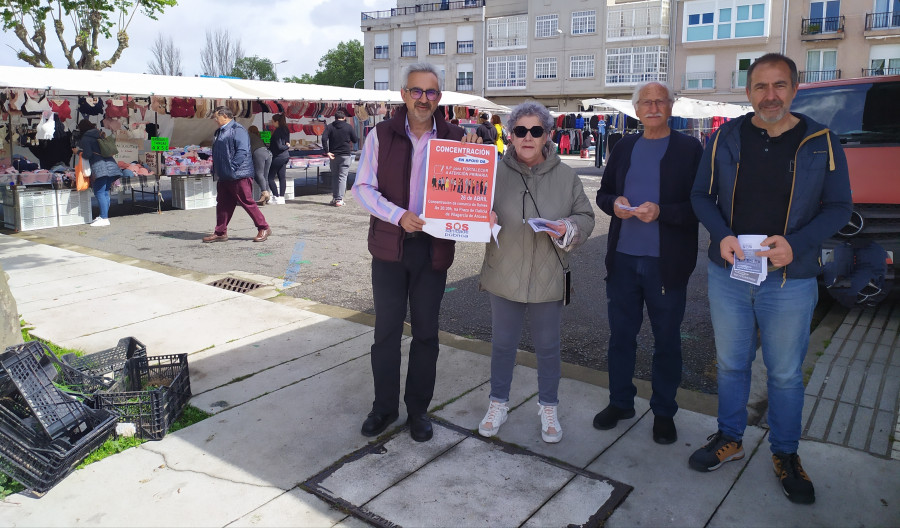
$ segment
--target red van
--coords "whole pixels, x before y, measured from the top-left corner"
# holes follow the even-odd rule
[[[900,75],[891,75],[826,81],[801,84],[791,107],[792,111],[802,113],[829,127],[840,139],[848,161],[854,210],[851,220],[825,248],[850,241],[854,246],[872,242],[880,244],[888,253],[888,280],[893,280],[898,267],[893,255],[900,253]]]

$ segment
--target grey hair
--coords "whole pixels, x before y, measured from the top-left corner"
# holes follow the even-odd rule
[[[213,115],[220,115],[225,117],[229,119],[234,119],[234,114],[232,110],[225,106],[220,106],[214,109]]]
[[[526,101],[516,106],[512,109],[507,121],[507,125],[510,130],[515,127],[519,119],[526,116],[534,116],[538,118],[548,134],[553,125],[553,120],[547,108],[538,102],[532,101]]]
[[[674,89],[666,83],[658,81],[647,81],[649,82],[644,82],[637,85],[634,90],[631,101],[633,106],[637,107],[641,91],[645,88],[652,85],[658,85],[664,88],[667,91],[669,103],[674,103],[675,99]]]
[[[411,74],[416,73],[432,73],[440,82],[440,77],[435,66],[429,63],[423,62],[417,62],[404,67],[402,74],[402,82],[401,89],[406,89],[408,85],[408,79]]]

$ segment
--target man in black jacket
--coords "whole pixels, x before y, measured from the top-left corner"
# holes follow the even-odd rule
[[[334,122],[327,126],[322,137],[323,147],[330,160],[330,164],[333,198],[331,205],[339,207],[344,205],[343,197],[346,190],[347,178],[352,159],[353,145],[360,141],[353,126],[347,123],[345,110],[338,109],[334,115]]]
[[[596,200],[599,207],[611,217],[606,258],[607,275],[606,279],[607,305],[610,329],[608,360],[610,387],[609,405],[594,417],[593,426],[600,430],[613,429],[619,420],[635,417],[633,401],[637,391],[632,381],[634,373],[637,339],[642,323],[644,303],[650,318],[654,336],[651,408],[654,414],[653,440],[661,444],[672,444],[678,439],[673,418],[678,408],[675,398],[681,379],[682,363],[680,328],[685,310],[687,282],[696,264],[698,241],[698,222],[690,204],[690,192],[703,151],[699,141],[669,128],[668,123],[675,97],[670,87],[658,82],[651,82],[637,86],[632,99],[636,112],[644,127],[643,133],[625,136],[616,146],[609,159]]]
[[[490,121],[490,116],[486,113],[482,113],[479,117],[480,126],[476,130],[477,137],[481,138],[483,144],[490,145],[496,144],[497,138],[497,134],[496,129]]]

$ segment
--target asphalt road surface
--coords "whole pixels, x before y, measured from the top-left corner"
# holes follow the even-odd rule
[[[85,225],[40,230],[27,233],[212,275],[237,270],[283,279],[289,287],[285,294],[374,314],[371,295],[370,258],[366,243],[369,216],[348,193],[345,207],[337,208],[328,205],[331,199],[329,176],[325,172],[318,185],[314,173],[307,178],[302,170],[290,170],[298,196],[284,205],[267,205],[262,209],[274,232],[266,243],[252,243],[256,230],[243,210],[237,210],[229,228],[229,242],[202,245],[200,239],[211,232],[215,222],[215,209],[171,210],[169,178],[162,178],[161,190],[166,201],[161,214],[137,206],[129,200],[111,207],[111,227],[93,228]],[[572,303],[563,310],[562,357],[564,361],[605,371],[609,332],[605,302],[604,263],[609,218],[595,206],[597,224],[589,240],[573,254],[571,266],[574,290]],[[454,264],[450,270],[441,313],[440,329],[457,335],[490,341],[490,310],[487,294],[478,290],[478,277],[484,249],[482,244],[459,243]],[[682,330],[684,363],[683,388],[715,394],[715,352],[706,293],[707,234],[702,227],[698,265],[689,285],[687,308]],[[653,339],[646,316],[638,341],[636,377],[649,380]],[[594,203],[602,171],[594,167],[592,160],[565,159],[581,176],[588,198]],[[521,349],[532,350],[526,327]],[[154,207],[151,201],[136,204]],[[349,179],[353,182],[355,163]]]

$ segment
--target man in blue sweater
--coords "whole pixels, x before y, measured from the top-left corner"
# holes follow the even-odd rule
[[[793,503],[814,503],[814,488],[798,457],[804,387],[801,367],[807,351],[812,314],[817,301],[820,245],[848,221],[852,209],[847,162],[837,137],[824,126],[803,115],[788,112],[798,86],[797,66],[789,57],[772,53],[758,58],[748,69],[746,91],[755,112],[725,123],[708,142],[691,195],[694,212],[710,233],[708,276],[708,294],[717,350],[718,405],[718,431],[688,459],[690,467],[699,471],[712,471],[729,461],[743,458],[742,437],[746,424],[752,365],[759,337],[767,373],[769,438],[775,473],[785,494]],[[745,257],[737,235],[764,235],[757,256],[768,257],[768,276],[759,286],[729,277],[733,264]]]

